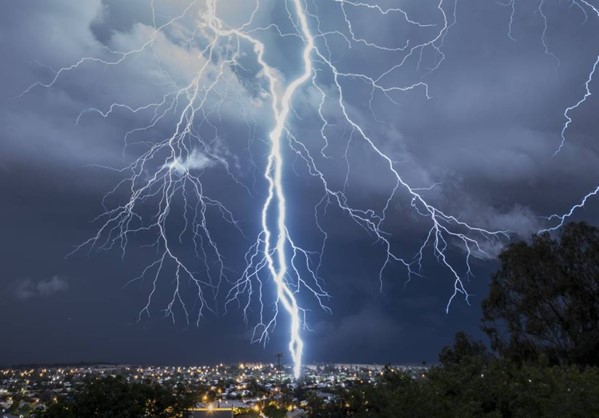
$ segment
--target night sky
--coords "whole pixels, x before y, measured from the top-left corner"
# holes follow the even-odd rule
[[[173,270],[162,273],[149,315],[140,315],[153,285],[151,276],[126,285],[157,258],[151,233],[131,234],[124,256],[119,245],[104,250],[86,247],[69,255],[81,243],[96,236],[103,197],[124,178],[118,170],[126,166],[149,146],[172,133],[173,113],[151,128],[125,138],[127,132],[144,125],[152,118],[146,110],[135,114],[121,107],[105,118],[89,109],[107,110],[113,102],[135,107],[162,100],[171,84],[185,85],[204,61],[200,53],[202,34],[198,32],[194,42],[186,42],[200,23],[204,2],[155,39],[154,46],[124,60],[119,66],[90,60],[62,74],[50,88],[35,83],[50,84],[58,69],[71,66],[84,57],[110,58],[107,51],[135,50],[153,35],[150,0],[55,0],[5,1],[0,14],[0,364],[104,361],[155,364],[210,364],[215,362],[273,361],[275,352],[286,351],[288,329],[283,311],[267,346],[250,343],[257,312],[253,305],[246,325],[242,312],[234,303],[223,309],[230,283],[223,279],[220,290],[209,298],[214,312],[207,311],[199,324],[187,324],[181,308],[175,308],[175,323],[163,314],[172,292]],[[599,52],[599,17],[583,3],[562,0],[516,1],[510,33],[510,8],[491,0],[457,0],[454,23],[440,48],[446,59],[426,48],[419,65],[417,55],[383,81],[388,85],[428,84],[428,99],[424,87],[386,96],[371,91],[357,79],[346,79],[344,98],[351,114],[395,163],[395,167],[413,188],[434,188],[421,192],[432,205],[472,225],[492,230],[511,230],[512,239],[524,239],[549,224],[542,217],[565,212],[599,184],[599,100],[592,94],[580,108],[571,112],[564,148],[554,157],[565,121],[564,110],[585,96],[585,83]],[[480,305],[493,272],[500,243],[484,243],[488,256],[471,259],[473,276],[465,280],[471,303],[457,296],[447,314],[445,308],[454,288],[450,272],[436,261],[429,245],[424,252],[422,277],[407,275],[406,269],[398,262],[385,269],[381,283],[377,277],[386,253],[373,236],[332,205],[318,222],[328,235],[320,273],[332,313],[323,312],[308,294],[297,295],[306,309],[309,329],[304,332],[306,362],[431,363],[459,329],[479,337]],[[258,72],[248,47],[244,69],[229,69],[230,96],[208,117],[213,126],[197,128],[216,139],[209,150],[222,160],[188,159],[189,168],[200,172],[207,192],[232,211],[243,234],[212,214],[210,231],[221,248],[230,281],[244,271],[244,256],[259,232],[260,208],[266,195],[266,184],[262,176],[268,148],[267,137],[272,125]],[[333,122],[326,173],[333,187],[343,188],[353,206],[382,211],[394,182],[379,160],[331,109],[324,109]],[[314,221],[315,206],[323,196],[322,186],[287,146],[285,184],[288,198],[289,230],[304,248],[318,252],[323,236]],[[440,29],[410,25],[397,12],[381,16],[375,9],[346,8],[356,37],[397,49],[408,41],[422,42]],[[409,261],[424,240],[431,225],[412,208],[405,192],[397,191],[383,228],[396,251]],[[350,49],[340,36],[329,34],[316,43],[324,48],[324,38],[340,71],[375,76],[396,65],[406,53],[381,51],[358,42]],[[305,85],[296,98],[290,123],[298,140],[317,151],[322,148],[317,89]],[[274,30],[256,31],[256,35],[268,46],[266,60],[287,79],[299,74],[301,44],[295,36],[280,38]],[[316,32],[318,15],[321,33],[339,31],[349,36],[338,1],[306,1],[313,16],[310,22]],[[381,8],[402,6],[414,21],[441,25],[442,17],[434,0],[379,1]],[[263,1],[255,25],[265,27],[274,21],[284,33],[295,31],[280,0]],[[231,26],[246,20],[255,2],[221,0],[218,13]],[[191,0],[157,0],[155,16],[158,26],[181,13]],[[598,223],[599,198],[591,199],[572,219]],[[464,248],[448,240],[447,256],[464,276]],[[181,200],[174,207],[169,234],[178,234],[183,226]],[[176,249],[195,267],[190,246],[183,241]],[[197,307],[192,285],[183,292],[191,310]],[[114,205],[129,197],[122,188],[106,203]],[[331,77],[322,72],[321,85],[332,96]],[[454,2],[442,5],[453,23]],[[153,208],[149,202],[143,216],[151,217]],[[590,91],[599,90],[598,82],[590,82]]]

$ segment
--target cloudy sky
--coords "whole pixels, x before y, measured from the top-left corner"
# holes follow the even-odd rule
[[[267,346],[249,343],[260,313],[254,293],[244,323],[245,294],[225,307],[228,292],[244,273],[246,254],[260,233],[260,211],[268,190],[263,174],[269,150],[268,134],[273,125],[267,81],[251,44],[234,36],[224,37],[210,50],[213,35],[205,1],[34,0],[6,3],[0,16],[0,232],[0,364],[83,361],[177,364],[270,360],[287,346],[288,330],[283,312]],[[301,156],[308,152],[332,191],[343,192],[350,207],[379,216],[390,201],[381,229],[395,253],[410,262],[426,238],[432,222],[411,205],[412,197],[404,186],[393,192],[397,181],[374,147],[393,161],[393,169],[430,205],[475,227],[509,231],[512,239],[525,239],[548,224],[543,217],[565,212],[599,184],[598,102],[594,95],[568,114],[572,119],[559,154],[565,110],[584,98],[587,79],[599,54],[599,17],[588,2],[553,0],[504,4],[489,0],[428,1],[405,0],[356,3],[329,0],[305,2],[316,44],[314,79],[297,90],[283,143],[289,231],[295,243],[315,255],[328,237],[318,272],[330,312],[323,311],[305,288],[296,296],[307,312],[308,329],[303,331],[307,361],[379,362],[431,362],[458,329],[479,336],[480,304],[497,263],[494,257],[507,240],[498,241],[471,234],[487,252],[471,259],[472,275],[466,278],[465,247],[447,235],[447,257],[464,279],[470,302],[459,296],[444,312],[455,285],[449,269],[438,263],[430,243],[424,248],[421,274],[409,276],[402,263],[391,263],[378,278],[386,253],[383,243],[333,203],[323,206],[323,183]],[[302,73],[302,41],[291,2],[262,0],[245,32],[265,45],[264,59],[283,85]],[[196,282],[184,274],[179,281],[181,301],[176,294],[176,266],[168,263],[158,276],[152,268],[164,253],[164,236],[205,291],[205,314],[197,325],[193,316],[201,309]],[[101,227],[142,185],[167,173],[137,201],[129,235]],[[246,23],[257,3],[242,1],[218,1],[216,13],[225,29]],[[165,178],[173,179],[176,191],[169,202],[163,238],[156,223],[165,202],[160,198]],[[592,199],[572,217],[598,224],[599,199]],[[265,313],[273,312],[273,282],[263,274]],[[174,159],[162,149],[146,154],[171,138],[180,142]],[[194,240],[193,232],[203,221],[220,253],[216,255],[201,228]],[[339,86],[345,112],[365,133],[372,145],[343,117]],[[209,202],[205,218],[191,215],[197,203]],[[194,192],[193,184],[202,184],[203,201]],[[194,129],[178,135],[180,123]],[[192,316],[188,324],[180,301]],[[172,316],[165,315],[174,296]],[[194,112],[184,111],[191,98]],[[191,175],[198,183],[182,182]]]

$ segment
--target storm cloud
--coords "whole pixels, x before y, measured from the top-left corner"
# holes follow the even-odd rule
[[[252,323],[244,326],[240,310],[217,308],[195,327],[178,320],[174,326],[157,311],[137,322],[152,283],[146,279],[128,284],[156,255],[143,233],[132,239],[125,255],[117,247],[103,251],[71,251],[97,233],[96,217],[102,212],[103,197],[123,179],[122,172],[147,145],[171,136],[177,112],[169,112],[149,130],[141,131],[156,110],[168,108],[169,90],[186,85],[202,65],[214,65],[202,53],[201,33],[191,42],[205,6],[203,2],[181,21],[158,34],[153,30],[190,6],[189,1],[157,2],[154,14],[149,1],[85,0],[7,2],[0,17],[0,92],[0,293],[0,321],[10,337],[0,349],[0,363],[90,360],[172,363],[268,359],[286,345],[287,330],[279,326],[265,350],[248,342]],[[563,149],[557,154],[566,110],[585,94],[585,82],[598,54],[599,21],[594,13],[566,2],[545,2],[547,52],[543,44],[544,22],[537,6],[520,2],[509,33],[510,10],[494,1],[462,0],[443,6],[452,24],[441,46],[444,59],[432,52],[413,57],[405,71],[391,72],[380,80],[385,86],[427,83],[429,99],[423,87],[385,95],[350,77],[345,103],[350,114],[391,158],[404,179],[438,208],[472,225],[511,232],[513,239],[525,239],[543,227],[547,215],[564,212],[599,184],[598,102],[594,94],[573,113]],[[449,274],[431,258],[424,262],[423,277],[408,277],[400,264],[389,267],[380,284],[378,274],[384,258],[379,242],[333,207],[323,219],[329,238],[320,272],[330,296],[331,315],[308,302],[312,331],[305,334],[308,360],[401,362],[430,361],[457,329],[477,333],[480,301],[485,295],[489,275],[497,266],[494,258],[505,242],[488,243],[488,256],[473,262],[475,276],[466,285],[473,295],[471,307],[457,298],[448,315],[443,312],[453,289]],[[201,174],[207,191],[232,209],[247,238],[222,222],[214,224],[231,278],[242,274],[244,255],[259,228],[267,134],[272,122],[258,69],[249,47],[239,68],[228,67],[216,91],[235,100],[213,100],[205,106],[215,112],[196,134],[214,138],[207,147],[190,150],[187,158],[172,163],[175,174]],[[383,208],[393,183],[376,157],[341,120],[330,77],[323,75],[320,85],[327,98],[320,110],[336,124],[327,128],[329,145],[323,144],[319,117],[320,91],[308,86],[300,90],[294,103],[294,124],[307,146],[331,158],[326,172],[332,186],[342,189],[346,181],[348,200],[359,207]],[[332,59],[341,71],[379,77],[403,56],[401,52],[391,53],[358,44],[351,48],[334,31],[348,32],[337,2],[307,2],[326,38]],[[412,18],[431,27],[417,28],[394,16],[347,7],[355,35],[394,49],[405,46],[408,39],[426,39],[441,23],[437,2],[401,1]],[[314,222],[314,206],[322,197],[322,188],[300,159],[287,150],[286,185],[289,191],[290,227],[309,249],[319,250],[322,236]],[[426,235],[428,225],[411,209],[409,196],[398,192],[385,226],[392,243],[411,256]],[[255,32],[271,46],[265,58],[286,78],[296,75],[300,60],[297,37],[281,37],[271,28]],[[281,32],[294,32],[281,2],[265,1],[256,25],[279,22]],[[252,12],[254,2],[220,2],[219,14],[230,24],[238,24]],[[598,223],[599,199],[594,199],[573,218]],[[59,341],[31,351],[31,335],[57,334]],[[114,66],[103,62],[119,62],[119,52],[138,49],[155,36],[152,46]],[[170,297],[166,286],[157,292],[158,306]],[[450,254],[463,267],[463,251],[455,247]],[[103,339],[121,342],[103,350],[96,343]],[[118,204],[126,197],[120,191],[112,197]],[[65,277],[86,277],[73,282]]]

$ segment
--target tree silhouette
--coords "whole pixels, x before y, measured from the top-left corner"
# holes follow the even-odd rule
[[[489,295],[483,303],[483,330],[490,336],[492,347],[503,356],[519,362],[546,357],[551,364],[599,365],[599,229],[584,223],[570,223],[564,227],[558,239],[552,239],[549,233],[534,235],[531,243],[519,242],[509,246],[500,254],[501,268],[493,277]]]

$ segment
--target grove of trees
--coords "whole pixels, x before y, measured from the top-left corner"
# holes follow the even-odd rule
[[[46,418],[133,418],[150,417],[155,418],[181,418],[189,416],[188,411],[196,402],[196,393],[189,391],[182,387],[171,388],[148,382],[140,383],[131,383],[119,376],[114,377],[110,376],[88,380],[70,399],[64,398],[59,399],[47,409],[42,417]]]

